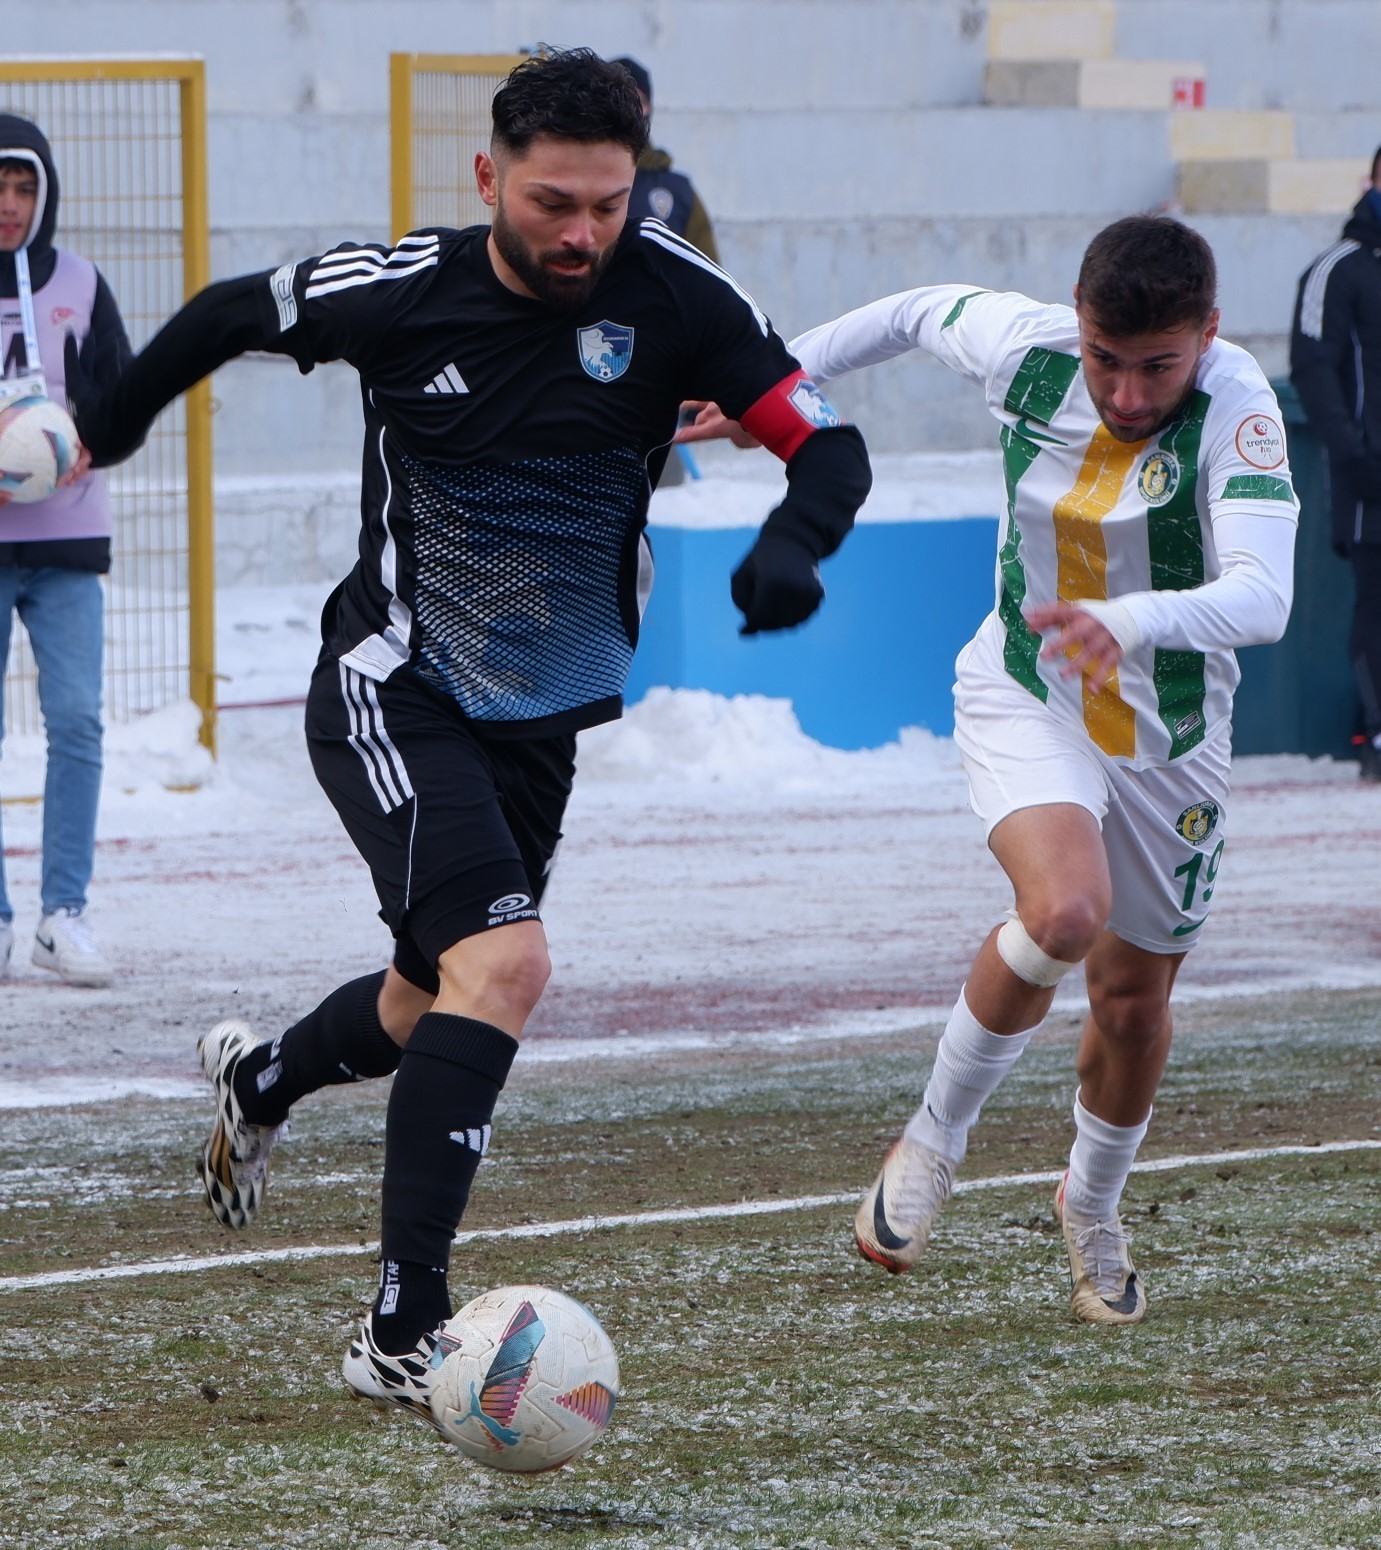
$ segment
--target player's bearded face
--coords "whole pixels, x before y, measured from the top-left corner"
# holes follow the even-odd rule
[[[501,152],[476,158],[480,195],[492,206],[491,252],[499,278],[508,286],[562,311],[580,308],[593,291],[614,252],[625,222],[634,169],[631,151],[610,142],[589,143],[540,135],[524,153]]]
[[[501,201],[494,211],[492,230],[495,245],[504,261],[534,297],[559,310],[577,310],[588,299],[613,254],[613,241],[602,249],[568,244],[545,249],[535,247],[525,239],[515,223],[510,221]]]
[[[1150,438],[1174,419],[1192,391],[1201,357],[1217,334],[1218,316],[1216,310],[1204,325],[1188,324],[1166,330],[1129,336],[1112,336],[1105,332],[1092,315],[1078,308],[1082,364],[1088,394],[1106,429],[1120,442],[1134,442]]]

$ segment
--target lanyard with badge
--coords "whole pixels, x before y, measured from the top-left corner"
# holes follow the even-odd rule
[[[25,351],[26,369],[17,378],[0,381],[0,401],[30,396],[49,397],[48,387],[41,366],[27,252],[22,246],[13,253]]]

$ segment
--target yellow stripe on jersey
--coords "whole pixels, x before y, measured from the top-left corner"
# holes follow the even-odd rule
[[[1117,441],[1101,422],[1095,430],[1073,489],[1054,503],[1053,514],[1057,563],[1057,596],[1063,601],[1107,598],[1107,548],[1102,523],[1119,499],[1126,478],[1146,443]],[[1083,709],[1085,726],[1093,743],[1110,756],[1133,757],[1136,750],[1134,709],[1122,699],[1115,670],[1101,690],[1092,694],[1086,677],[1083,681]]]

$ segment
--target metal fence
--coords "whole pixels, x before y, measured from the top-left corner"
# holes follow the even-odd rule
[[[51,142],[61,186],[56,244],[96,263],[117,299],[135,350],[209,277],[204,72],[199,58],[0,59],[0,109],[33,119]],[[214,747],[214,573],[208,384],[202,382],[163,413],[142,452],[107,474],[114,508],[112,568],[107,585],[106,715],[118,722],[190,697],[202,711],[202,741]],[[6,728],[23,733],[39,727],[34,663],[21,627],[15,629],[5,687]]]
[[[489,212],[476,191],[473,164],[475,151],[488,148],[491,130],[490,105],[495,92],[509,72],[522,61],[523,55],[458,55],[394,53],[390,58],[391,204],[394,241],[415,228],[435,226],[464,227],[489,222]]]

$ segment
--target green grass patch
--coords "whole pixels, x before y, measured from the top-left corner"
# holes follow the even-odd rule
[[[1152,1312],[1136,1330],[1090,1330],[1070,1320],[1063,1253],[1046,1186],[1006,1186],[956,1195],[918,1272],[891,1278],[852,1254],[849,1207],[612,1228],[555,1238],[481,1241],[457,1250],[452,1281],[460,1298],[505,1281],[559,1285],[595,1306],[618,1345],[626,1391],[608,1438],[575,1468],[524,1481],[482,1471],[408,1418],[381,1416],[344,1395],[338,1363],[374,1278],[367,1254],[0,1292],[0,1508],[22,1550],[185,1550],[483,1546],[813,1547],[1207,1547],[1341,1550],[1381,1543],[1379,1152],[1360,1151],[1194,1165],[1133,1177],[1125,1205]],[[686,1055],[601,1068],[519,1063],[467,1227],[859,1189],[913,1104],[930,1055],[907,1039]],[[306,1103],[275,1172],[262,1226],[235,1238],[214,1228],[190,1170],[205,1110],[173,1101],[9,1113],[0,1148],[0,1276],[300,1243],[355,1244],[374,1238],[384,1092],[354,1088]],[[1190,1006],[1147,1149],[1149,1157],[1375,1135],[1381,1071],[1373,1053],[1378,998],[1359,995]],[[1073,1019],[1056,1020],[991,1103],[962,1177],[1059,1167],[1068,1148]]]

